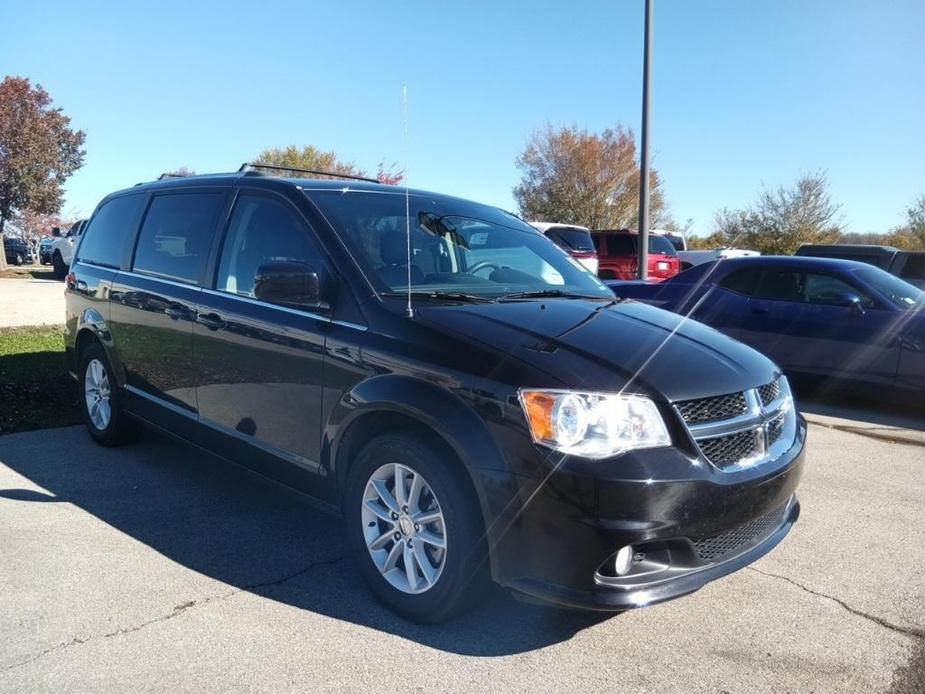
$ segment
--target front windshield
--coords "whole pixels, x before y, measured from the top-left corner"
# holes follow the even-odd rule
[[[872,267],[866,267],[856,270],[855,274],[887,298],[898,307],[907,308],[925,302],[925,292],[903,280],[878,268]]]
[[[348,246],[374,284],[383,293],[407,291],[410,277],[412,292],[466,295],[494,299],[514,294],[539,292],[613,299],[613,293],[578,262],[537,231],[515,217],[498,209],[457,199],[415,193],[409,196],[410,215],[406,216],[406,197],[400,188],[393,193],[343,190],[312,190],[307,192]],[[411,218],[411,261],[409,269],[406,221]]]

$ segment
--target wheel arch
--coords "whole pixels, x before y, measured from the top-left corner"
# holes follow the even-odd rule
[[[519,496],[516,484],[503,455],[494,442],[484,421],[461,397],[438,385],[408,376],[386,375],[375,377],[360,384],[344,395],[332,413],[327,429],[325,448],[328,452],[326,464],[336,485],[334,492],[337,505],[341,506],[351,461],[364,444],[380,434],[392,431],[405,431],[420,436],[440,451],[457,467],[468,486],[484,527],[489,547],[495,544],[494,532],[496,515],[492,510],[499,495],[509,499]],[[488,478],[493,488],[489,492],[484,482]],[[495,502],[490,504],[489,493]]]
[[[89,344],[99,344],[105,353],[110,364],[118,386],[121,387],[125,385],[125,375],[124,368],[113,343],[112,336],[107,323],[101,314],[93,308],[86,308],[79,315],[75,332],[73,365],[75,374],[79,369],[82,353]]]

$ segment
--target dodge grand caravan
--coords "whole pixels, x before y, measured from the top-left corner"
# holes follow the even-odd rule
[[[520,220],[503,211],[456,198],[361,181],[268,177],[253,171],[142,183],[102,200],[84,231],[67,279],[67,350],[78,379],[84,418],[91,437],[104,446],[126,441],[142,423],[308,493],[340,513],[359,570],[380,599],[408,618],[428,622],[446,619],[468,602],[486,578],[534,599],[572,607],[618,611],[679,597],[755,561],[782,540],[798,517],[797,489],[807,431],[779,369],[764,356],[710,328],[643,304],[617,300],[599,280]]]

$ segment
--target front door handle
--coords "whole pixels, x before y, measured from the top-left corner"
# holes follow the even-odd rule
[[[214,313],[209,313],[207,314],[197,314],[196,321],[208,329],[214,331],[221,329],[225,327],[225,323],[221,318],[221,317]]]
[[[769,312],[768,308],[764,307],[760,307],[756,306],[757,307],[752,307],[751,312],[757,314],[766,314]]]

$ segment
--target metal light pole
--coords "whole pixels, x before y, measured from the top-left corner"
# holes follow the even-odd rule
[[[652,22],[653,0],[645,0],[644,56],[641,140],[640,183],[638,253],[638,278],[646,281],[648,274],[649,206],[650,197],[649,186],[650,173],[649,156],[649,120],[651,85],[651,70]]]

